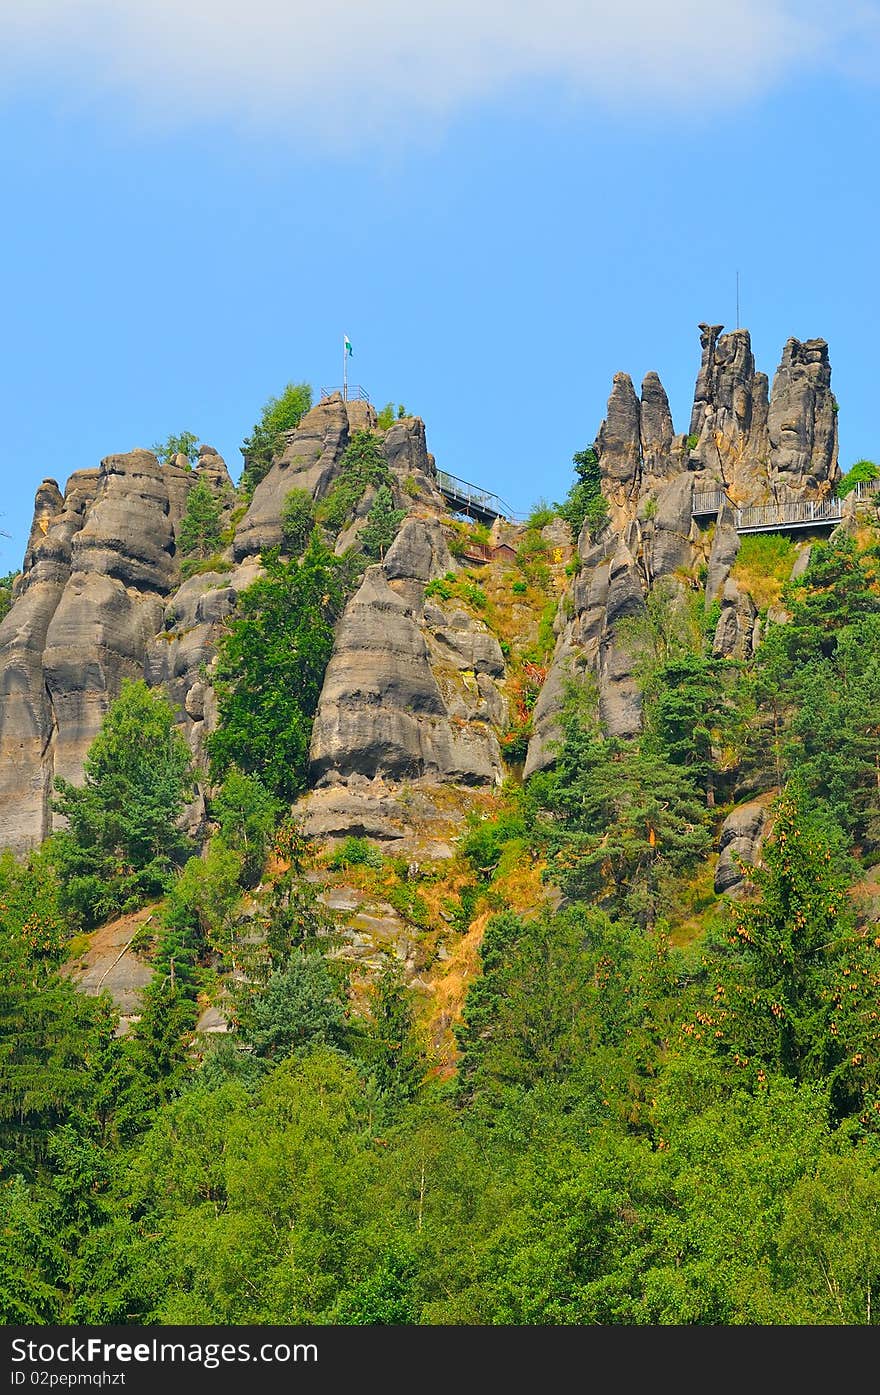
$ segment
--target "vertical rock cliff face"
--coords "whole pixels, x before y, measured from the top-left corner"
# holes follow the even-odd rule
[[[723,485],[735,503],[746,505],[774,500],[781,502],[826,494],[838,479],[836,405],[830,385],[831,372],[826,341],[788,339],[769,396],[767,375],[756,371],[748,331],[742,329],[722,336],[720,326],[701,325],[702,362],[697,381],[691,423],[691,439],[697,438],[689,462]]]
[[[197,759],[204,757],[204,739],[216,723],[216,705],[210,677],[220,635],[243,590],[261,574],[259,553],[281,542],[280,510],[290,489],[303,489],[320,501],[332,488],[352,432],[376,429],[376,413],[366,402],[344,403],[338,394],[318,404],[285,439],[277,459],[257,488],[231,545],[218,555],[218,568],[181,580],[176,538],[190,489],[201,478],[222,502],[226,524],[236,499],[226,465],[213,448],[203,444],[194,471],[183,457],[165,466],[144,449],[106,458],[98,469],[74,473],[62,494],[55,480],[45,480],[37,492],[33,525],[12,608],[0,628],[0,845],[21,852],[39,843],[52,828],[51,800],[54,779],[81,780],[83,759],[124,677],[141,677],[168,692]],[[317,726],[316,779],[339,785],[363,772],[453,771],[463,779],[494,779],[501,765],[496,738],[485,727],[474,735],[442,695],[442,685],[418,648],[425,645],[421,597],[428,578],[455,568],[436,520],[444,511],[421,420],[410,418],[396,423],[379,438],[390,469],[396,506],[417,509],[423,516],[414,533],[408,525],[380,568],[371,568],[345,615]],[[373,701],[388,716],[400,700],[402,727],[411,720],[418,678],[423,684],[421,715],[434,703],[432,736],[422,732],[405,757],[395,744],[401,733],[390,723],[386,750],[381,731],[365,735]],[[373,656],[387,663],[368,694],[346,691],[344,655],[368,641],[372,627]],[[354,523],[338,540],[339,552],[356,540],[376,492],[368,489]],[[407,644],[412,648],[412,691],[397,671]],[[455,634],[465,646],[467,625]],[[490,681],[479,671],[474,681],[484,685]]]
[[[320,402],[287,437],[214,569],[182,580],[176,539],[189,491],[202,478],[222,502],[229,535],[236,500],[225,464],[210,446],[202,446],[194,471],[183,458],[163,466],[143,449],[105,458],[99,469],[74,473],[63,491],[50,479],[37,490],[34,521],[12,608],[0,627],[0,843],[19,852],[38,843],[50,829],[53,780],[81,780],[83,758],[124,676],[140,677],[168,691],[197,758],[217,718],[211,675],[221,634],[243,590],[261,574],[260,552],[281,542],[281,510],[290,489],[303,489],[319,502],[332,491],[353,432],[374,430],[390,474],[394,504],[409,515],[384,559],[369,568],[341,617],[313,728],[309,793],[300,810],[308,831],[322,836],[361,832],[385,839],[401,839],[418,800],[427,822],[451,787],[492,789],[505,775],[498,739],[508,722],[504,655],[485,624],[453,600],[424,593],[432,580],[457,571],[441,521],[447,515],[421,421],[410,417],[379,433],[374,410],[367,403],[344,403],[338,394]],[[567,676],[588,671],[595,679],[599,715],[608,733],[625,738],[639,733],[642,707],[635,675],[640,625],[651,591],[661,584],[672,599],[704,584],[706,605],[721,602],[715,652],[748,654],[758,631],[754,607],[730,577],[739,544],[733,510],[726,503],[711,526],[692,511],[692,492],[725,490],[733,504],[824,497],[838,479],[836,418],[827,348],[823,340],[788,341],[772,385],[756,370],[748,332],[705,325],[689,435],[676,434],[667,396],[655,372],[645,376],[639,396],[627,374],[617,374],[595,444],[611,518],[598,538],[584,531],[577,543],[577,571],[557,612],[555,655],[535,710],[526,776],[552,761]],[[369,488],[336,543],[337,553],[356,543],[376,492]]]
[[[12,608],[0,628],[0,843],[19,852],[38,843],[51,828],[50,800],[54,778],[81,779],[83,758],[123,678],[143,676],[147,645],[160,627],[166,598],[180,580],[174,536],[197,472],[159,463],[149,451],[107,457],[98,469],[72,474],[63,495],[54,481],[46,481],[38,490],[32,531]]]
[[[551,669],[535,710],[532,736],[525,768],[526,776],[552,762],[567,675],[579,670],[593,674],[598,690],[599,714],[609,735],[634,736],[641,726],[640,704],[634,672],[638,646],[620,622],[639,613],[652,589],[662,581],[668,596],[694,588],[705,567],[705,603],[721,602],[714,652],[748,657],[758,637],[756,607],[729,577],[740,545],[732,506],[826,497],[838,479],[836,413],[826,341],[789,339],[769,394],[767,375],[756,371],[748,330],[722,334],[720,325],[701,325],[701,358],[688,437],[675,434],[666,394],[656,374],[647,374],[639,398],[627,373],[615,374],[606,414],[594,442],[612,522],[596,540],[585,531],[578,542],[580,569],[557,621],[558,640]],[[722,491],[728,496],[716,518],[693,518],[692,493]]]

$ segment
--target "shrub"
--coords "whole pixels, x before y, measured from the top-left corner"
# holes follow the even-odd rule
[[[330,859],[328,865],[332,870],[346,870],[350,867],[361,865],[370,867],[378,870],[383,866],[383,858],[381,852],[365,838],[349,836],[341,846],[335,850]]]
[[[151,448],[161,463],[168,463],[173,461],[177,455],[184,455],[191,464],[197,459],[199,438],[193,433],[185,431],[176,435],[172,434],[163,442],[155,443]]]
[[[250,499],[259,483],[267,474],[283,433],[296,427],[312,406],[312,388],[306,383],[288,383],[279,397],[270,397],[264,405],[260,419],[254,426],[251,436],[245,439],[241,448],[245,463],[240,482],[240,487],[246,498]]]
[[[406,509],[395,509],[391,489],[386,485],[382,485],[378,490],[369,512],[366,525],[361,532],[358,540],[362,549],[367,556],[381,559],[393,541],[400,525],[406,515]]]
[[[245,886],[255,885],[259,881],[273,838],[276,821],[283,807],[262,784],[256,776],[245,774],[233,767],[210,803],[210,815],[218,821],[222,839],[226,846],[241,856],[242,864],[242,880]]]
[[[84,785],[79,789],[61,778],[55,781],[57,796],[52,807],[66,818],[69,826],[53,835],[50,852],[62,882],[62,902],[92,923],[113,912],[133,908],[149,895],[160,894],[168,887],[175,867],[190,849],[189,841],[177,824],[193,785],[190,751],[175,722],[173,709],[162,695],[147,688],[143,681],[123,680],[120,696],[112,703],[84,761]]]
[[[187,580],[196,575],[201,575],[213,572],[224,573],[233,570],[233,564],[219,553],[215,553],[203,559],[197,558],[186,558],[181,565],[181,574],[182,580]]]
[[[796,546],[792,539],[782,534],[765,533],[761,534],[748,534],[743,537],[731,573],[736,582],[750,593],[759,609],[763,610],[780,599],[784,586],[791,574],[797,550]]]
[[[524,816],[517,812],[500,813],[495,819],[481,821],[475,818],[471,819],[469,829],[460,842],[460,853],[476,870],[483,874],[491,872],[498,863],[504,845],[512,839],[526,838],[527,832]]]
[[[842,498],[847,496],[858,484],[870,482],[880,478],[880,467],[873,461],[866,459],[861,459],[853,464],[849,471],[838,483],[836,489],[837,497]]]
[[[219,661],[215,681],[221,723],[206,741],[213,779],[221,778],[234,766],[248,775],[256,775],[271,794],[290,802],[304,789],[312,724],[333,642],[333,626],[345,600],[342,564],[314,534],[301,560],[282,561],[276,548],[261,555],[266,574],[240,595],[238,616],[232,620],[219,645]]]
[[[509,727],[502,735],[500,739],[500,746],[503,757],[508,763],[517,765],[523,763],[527,755],[531,731],[530,725],[525,727],[517,726]]]
[[[205,480],[199,480],[189,492],[186,508],[177,531],[177,544],[182,554],[204,560],[217,551],[221,542],[221,507]]]
[[[300,557],[304,551],[315,526],[316,521],[314,504],[311,495],[303,489],[295,488],[288,492],[282,505],[280,516],[283,549],[289,556]]]
[[[526,594],[528,587],[526,580],[519,579],[513,581],[511,588],[513,593],[519,595]]]
[[[534,504],[527,518],[526,525],[527,529],[539,531],[553,521],[557,514],[557,510],[542,499]]]
[[[380,489],[383,485],[391,487],[392,477],[376,436],[367,430],[353,433],[340,461],[340,470],[331,492],[320,504],[317,511],[319,520],[333,533],[338,533],[351,519],[358,504],[370,486]]]
[[[19,573],[15,570],[0,578],[0,622],[11,608],[13,598],[12,593],[13,589],[13,585]]]
[[[388,894],[387,900],[404,918],[420,928],[427,928],[430,924],[430,913],[429,908],[423,896],[413,887],[404,882],[394,887]]]
[[[601,474],[598,457],[594,449],[590,448],[572,455],[576,478],[563,504],[557,506],[559,514],[568,524],[576,540],[586,522],[591,536],[596,536],[607,523],[609,515],[608,506],[601,489]]]

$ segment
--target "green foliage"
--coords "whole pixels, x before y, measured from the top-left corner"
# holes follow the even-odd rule
[[[170,966],[171,957],[175,959],[178,976],[191,978],[191,972],[205,946],[226,955],[232,951],[234,916],[240,899],[243,859],[241,853],[226,846],[221,838],[215,838],[208,845],[203,855],[190,858],[169,893],[164,915],[167,927],[182,933],[163,937],[157,961]]]
[[[219,553],[214,553],[205,558],[186,558],[181,565],[181,576],[183,580],[187,580],[194,576],[215,573],[223,574],[229,572],[233,569],[233,564]]]
[[[426,599],[437,597],[442,600],[448,600],[455,594],[456,574],[451,572],[440,578],[436,578],[429,582],[425,588],[425,595]]]
[[[400,524],[406,516],[406,509],[395,509],[391,489],[386,485],[382,485],[378,490],[369,512],[366,524],[358,538],[359,545],[368,557],[382,559],[395,537]]]
[[[311,495],[305,490],[296,488],[288,492],[281,507],[280,520],[282,536],[282,550],[290,556],[298,558],[302,555],[314,530],[316,523],[316,511]]]
[[[263,921],[266,934],[263,954],[256,956],[253,966],[255,977],[264,977],[267,965],[270,972],[284,967],[295,952],[303,947],[321,940],[329,947],[334,941],[335,922],[331,914],[320,899],[319,888],[312,882],[305,880],[298,868],[292,867],[273,882]]]
[[[368,488],[372,486],[379,490],[384,486],[390,489],[393,483],[392,477],[377,437],[370,431],[353,432],[342,456],[338,474],[331,491],[318,507],[318,519],[333,534],[338,533],[353,517],[356,509]]]
[[[8,613],[12,605],[13,595],[13,585],[19,573],[18,571],[8,572],[5,576],[0,577],[0,623]]]
[[[242,860],[241,876],[245,886],[254,886],[260,879],[272,842],[277,821],[283,806],[262,784],[257,777],[245,774],[233,767],[228,772],[222,784],[210,801],[210,814],[219,824],[220,835],[225,845],[240,855]]]
[[[457,599],[479,610],[485,609],[488,603],[488,597],[471,571],[462,571],[457,574],[451,572],[428,583],[425,589],[426,598],[436,597],[442,600]]]
[[[577,539],[586,523],[591,537],[596,538],[608,522],[609,514],[608,506],[602,491],[602,482],[598,456],[591,447],[572,455],[576,478],[564,502],[555,506],[559,514],[570,526],[573,537]]]
[[[395,418],[395,408],[393,402],[388,401],[377,413],[377,424],[380,430],[387,430],[393,425]]]
[[[299,949],[293,953],[284,967],[275,971],[269,978],[262,992],[253,999],[241,1018],[239,1031],[257,1058],[278,1062],[296,1052],[319,1045],[344,1047],[347,1039],[347,1017],[343,986],[332,977],[322,954]]]
[[[484,875],[490,875],[497,866],[505,846],[510,840],[524,838],[527,830],[524,816],[518,812],[501,813],[493,819],[481,820],[475,817],[469,820],[469,827],[459,844],[459,853],[475,870]]]
[[[383,858],[379,849],[365,838],[350,836],[332,853],[327,866],[334,870],[345,870],[353,866],[365,866],[380,870],[383,865]]]
[[[0,1166],[7,1178],[13,1170],[28,1173],[42,1162],[50,1133],[81,1107],[89,1089],[87,1062],[99,1060],[102,1045],[112,1034],[116,1019],[105,1000],[87,999],[75,992],[71,984],[56,973],[70,921],[61,903],[60,888],[45,852],[41,850],[19,866],[5,853],[0,861]]]
[[[713,804],[722,761],[733,764],[724,753],[732,750],[740,739],[741,718],[737,689],[738,672],[736,666],[728,661],[701,654],[684,654],[669,659],[653,672],[647,695],[647,723],[659,750],[670,763],[686,770],[696,788],[704,792],[708,803]]]
[[[184,455],[191,464],[197,459],[199,436],[187,431],[177,434],[172,434],[163,442],[154,444],[151,449],[161,463],[169,463],[174,461],[177,455]]]
[[[407,920],[412,924],[424,929],[428,928],[431,923],[431,916],[429,908],[424,898],[415,887],[404,881],[391,888],[387,895],[388,902]]]
[[[182,554],[204,560],[216,553],[221,544],[221,507],[206,481],[200,479],[188,493],[186,508],[177,532],[177,543]]]
[[[855,489],[858,484],[871,482],[880,478],[880,467],[873,461],[866,459],[860,459],[853,464],[848,472],[839,480],[835,491],[838,498],[844,498]]]
[[[412,1098],[424,1076],[425,1066],[415,1034],[413,1010],[400,965],[389,959],[375,982],[370,1008],[370,1023],[363,1050],[379,1091],[400,1104]]]
[[[557,517],[558,510],[542,498],[534,504],[529,512],[526,522],[526,528],[540,531]]]
[[[234,765],[244,774],[256,776],[273,796],[288,803],[304,789],[312,722],[333,643],[333,625],[345,600],[341,565],[314,533],[302,560],[283,561],[275,550],[262,555],[266,574],[240,595],[238,611],[220,644],[216,679],[220,724],[206,741],[214,778],[222,778]]]
[[[837,1109],[846,1111],[874,1086],[852,1065],[875,1060],[880,1031],[869,1020],[861,1023],[857,1050],[849,1032],[863,1013],[861,1003],[853,1004],[846,981],[855,975],[880,984],[880,954],[875,947],[865,963],[866,946],[857,932],[848,892],[850,877],[840,831],[794,784],[787,787],[775,804],[773,833],[762,848],[762,866],[749,874],[759,899],[734,905],[731,938],[739,952],[728,970],[720,1041],[743,1064],[754,1062],[798,1080],[826,1081]]]
[[[312,406],[312,388],[306,383],[287,383],[280,396],[269,398],[263,407],[260,419],[255,425],[250,436],[244,439],[241,449],[244,459],[244,467],[239,485],[246,499],[251,499],[257,486],[267,473],[277,452],[283,433],[294,429]]]
[[[468,995],[464,1018],[456,1033],[461,1054],[458,1082],[460,1096],[472,1099],[483,1092],[497,1105],[512,1089],[531,1091],[582,1073],[579,1067],[605,1045],[618,1042],[638,1018],[638,1006],[628,998],[627,984],[635,950],[636,937],[613,925],[603,913],[578,907],[554,918],[546,914],[527,920],[508,911],[490,918],[480,950],[482,972]]]
[[[522,595],[526,593],[528,589],[528,584],[525,580],[519,579],[513,581],[511,584],[511,590],[513,594]]]
[[[646,924],[653,924],[668,877],[684,872],[707,853],[711,839],[705,807],[686,772],[649,742],[627,742],[603,736],[575,696],[571,697],[562,716],[563,739],[555,767],[531,783],[530,795],[542,819],[543,835],[554,872],[568,896],[591,899],[605,894]]]
[[[777,602],[790,576],[797,552],[796,546],[792,539],[782,534],[765,533],[748,535],[741,538],[740,545],[731,573],[742,589],[747,590],[760,610],[765,610],[769,605]]]
[[[68,826],[52,836],[50,855],[60,875],[62,904],[93,924],[117,911],[132,909],[149,896],[163,893],[190,845],[177,824],[192,788],[191,754],[175,722],[174,712],[162,694],[149,690],[143,681],[123,680],[120,695],[111,705],[84,761],[84,782],[81,788],[57,778],[54,809],[66,818]]]
[[[686,440],[686,447],[689,452],[694,451],[699,443],[699,435],[695,434],[689,434]]]

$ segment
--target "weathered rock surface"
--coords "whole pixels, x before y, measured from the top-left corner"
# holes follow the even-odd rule
[[[606,413],[594,442],[612,522],[597,544],[582,536],[579,545],[581,571],[571,584],[568,605],[573,613],[559,623],[555,656],[533,716],[533,734],[525,767],[526,776],[551,762],[567,675],[585,669],[597,680],[600,717],[609,735],[633,736],[640,727],[640,704],[630,644],[621,644],[615,634],[617,620],[642,611],[648,594],[661,581],[686,590],[705,574],[705,609],[720,599],[723,605],[714,640],[715,654],[748,658],[758,639],[759,625],[755,603],[729,579],[740,544],[733,508],[723,501],[719,515],[693,519],[692,492],[723,493],[736,505],[825,497],[838,479],[836,405],[830,387],[830,367],[825,340],[787,341],[770,395],[767,376],[756,370],[749,333],[742,328],[723,335],[721,325],[701,324],[701,363],[696,382],[689,440],[675,432],[666,394],[656,373],[645,375],[640,400],[627,373],[615,374]]]
[[[350,436],[349,416],[341,395],[337,393],[323,400],[303,417],[298,427],[287,434],[281,454],[255,489],[248,511],[237,530],[234,546],[235,559],[240,560],[281,543],[281,510],[288,493],[294,489],[304,490],[314,498],[322,498],[329,490],[338,471],[339,463]]]
[[[585,528],[579,543],[580,568],[571,586],[572,615],[561,628],[550,670],[533,712],[533,731],[524,768],[524,778],[551,764],[561,734],[559,721],[567,683],[579,673],[590,672],[596,680],[599,717],[609,735],[628,737],[638,733],[641,722],[641,700],[634,673],[638,649],[631,636],[620,635],[621,622],[645,614],[644,589],[639,569],[625,540],[608,527],[598,544],[592,545]]]
[[[717,657],[734,658],[745,661],[752,656],[757,640],[757,607],[750,596],[739,588],[732,576],[724,584],[722,595],[721,613],[718,620],[713,641],[713,654]]]
[[[806,491],[822,497],[829,492],[840,475],[837,458],[838,444],[836,403],[830,386],[831,372],[827,343],[820,338],[801,342],[792,338],[786,342],[781,362],[773,381],[768,422],[773,496],[780,500],[801,497]]]
[[[190,489],[202,479],[222,501],[226,525],[236,499],[226,465],[211,446],[202,444],[194,470],[184,458],[163,467],[147,450],[106,457],[99,469],[72,474],[62,494],[55,480],[43,481],[12,609],[0,627],[0,843],[20,851],[40,841],[51,828],[50,797],[54,778],[80,779],[84,755],[124,677],[142,676],[168,690],[197,758],[217,717],[210,673],[220,635],[242,592],[260,573],[259,553],[281,541],[280,512],[289,490],[304,489],[319,501],[333,488],[352,432],[376,428],[376,414],[367,402],[345,403],[337,393],[315,406],[286,438],[216,569],[181,582],[176,535]],[[568,675],[587,672],[596,682],[597,713],[607,733],[629,739],[641,729],[641,703],[636,677],[639,622],[653,587],[684,598],[706,578],[705,606],[722,600],[714,652],[748,658],[760,633],[754,602],[730,578],[739,543],[732,509],[723,506],[710,534],[708,517],[692,518],[692,491],[726,490],[735,503],[824,497],[838,477],[836,417],[826,342],[788,340],[772,385],[756,370],[748,332],[704,324],[690,435],[676,434],[666,394],[656,373],[646,374],[639,397],[626,373],[617,374],[595,445],[612,518],[598,539],[578,539],[578,571],[556,613],[556,652],[535,708],[526,775],[551,762]],[[409,514],[383,561],[369,568],[341,618],[314,725],[309,810],[316,831],[373,830],[369,836],[397,838],[404,826],[394,792],[410,784],[426,789],[498,784],[503,772],[498,736],[509,722],[504,654],[485,624],[453,603],[423,596],[428,582],[456,570],[441,523],[445,508],[421,420],[407,417],[377,436],[389,468],[395,505]],[[338,552],[355,542],[373,501],[368,490],[351,525],[334,541]],[[559,522],[544,531],[556,565],[572,544]],[[514,524],[495,523],[494,543],[517,542]],[[856,527],[854,504],[843,527]]]
[[[352,776],[402,780],[451,780],[466,784],[495,783],[501,780],[501,754],[486,704],[476,685],[477,667],[484,674],[503,671],[503,660],[495,640],[462,614],[450,622],[438,606],[445,622],[433,635],[426,624],[422,602],[424,583],[448,570],[450,559],[438,527],[432,520],[409,519],[383,565],[370,566],[340,621],[313,728],[310,756],[310,780],[317,785],[347,783]],[[472,673],[475,702],[468,708],[466,685],[456,682],[457,709],[453,706],[448,669],[458,672],[465,667]],[[443,677],[448,681],[445,695],[440,686]]]
[[[41,841],[51,826],[49,802],[54,778],[79,780],[84,756],[123,677],[142,675],[146,646],[160,626],[165,599],[180,578],[174,536],[196,474],[173,465],[161,467],[152,453],[138,449],[126,455],[106,457],[98,471],[82,471],[71,476],[63,497],[53,481],[38,490],[33,526],[14,605],[0,629],[0,841],[19,852]]]
[[[719,856],[715,872],[714,887],[716,894],[742,895],[744,878],[739,861],[754,866],[758,863],[761,843],[766,828],[767,816],[766,802],[755,800],[736,807],[724,822],[719,838]]]

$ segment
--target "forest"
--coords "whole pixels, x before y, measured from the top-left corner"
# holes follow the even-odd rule
[[[453,1055],[439,1061],[420,997],[391,955],[371,983],[354,984],[322,889],[334,868],[383,879],[415,927],[429,925],[432,888],[450,870],[398,860],[357,836],[328,853],[303,836],[290,805],[303,790],[309,735],[338,617],[364,565],[382,555],[400,524],[380,458],[367,435],[354,437],[334,492],[314,513],[308,498],[290,498],[284,545],[269,552],[225,633],[216,677],[220,721],[209,742],[208,836],[200,847],[182,829],[197,774],[166,695],[128,679],[88,752],[82,786],[56,781],[55,806],[65,823],[26,859],[0,859],[0,1317],[5,1324],[872,1325],[880,1298],[880,937],[874,867],[880,854],[880,531],[873,525],[812,543],[809,564],[793,580],[786,538],[767,536],[740,556],[785,612],[746,661],[713,654],[714,613],[697,593],[657,586],[632,626],[644,719],[637,739],[607,736],[587,674],[569,682],[554,763],[523,783],[514,760],[503,788],[472,811],[456,847],[452,925],[459,936],[478,930],[475,971],[452,1029]],[[68,967],[96,925],[150,907],[142,938],[154,972],[139,1017],[123,1035],[111,997],[77,992]],[[716,896],[706,870],[721,820],[754,771],[772,787],[769,830],[742,897]],[[607,519],[585,452],[562,518],[601,531]],[[369,482],[377,493],[359,563],[327,547]],[[184,537],[194,562],[217,547],[219,520],[194,489]],[[230,1030],[198,1037],[196,1019],[220,983]],[[534,584],[535,544],[512,583],[517,595]],[[247,483],[253,490],[266,452],[258,442]],[[510,893],[523,878],[542,892],[530,901]]]

